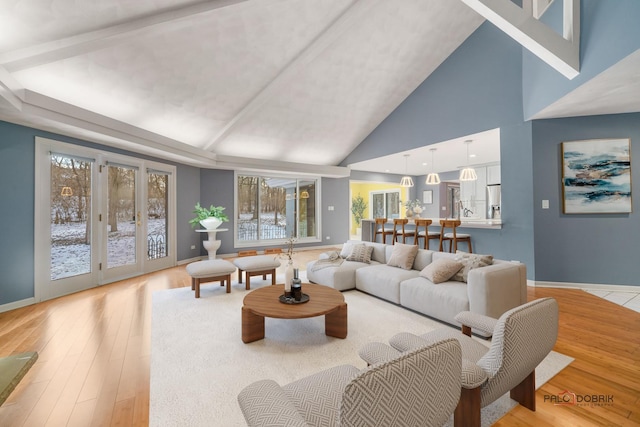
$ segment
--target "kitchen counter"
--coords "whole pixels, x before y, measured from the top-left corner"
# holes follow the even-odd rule
[[[460,229],[502,229],[502,223],[501,219],[482,219],[462,218]],[[362,219],[362,240],[372,241],[373,239],[375,221],[372,219]],[[440,230],[440,219],[446,219],[444,218],[419,218],[422,219],[431,219],[432,221],[431,230]],[[408,227],[409,226],[413,227],[413,219],[409,219]],[[392,225],[388,229],[392,229],[393,224],[393,220],[388,220],[387,223]]]

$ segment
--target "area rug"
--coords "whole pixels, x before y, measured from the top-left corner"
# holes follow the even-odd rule
[[[348,335],[345,340],[324,335],[324,317],[293,320],[265,318],[265,339],[248,344],[241,342],[241,305],[245,295],[244,284],[232,283],[232,291],[228,294],[217,284],[202,285],[200,300],[196,298],[189,287],[155,292],[153,296],[150,376],[150,426],[246,426],[236,399],[239,392],[250,383],[262,379],[271,379],[284,384],[337,365],[350,364],[363,369],[367,365],[358,356],[358,349],[368,342],[375,341],[387,342],[388,338],[401,331],[421,334],[437,328],[448,327],[441,323],[355,290],[342,293],[348,305]],[[536,383],[539,387],[570,363],[573,359],[553,351],[536,370]],[[517,404],[506,395],[482,411],[482,425],[490,425]],[[251,279],[252,289],[270,285],[270,280]]]
[[[37,352],[27,352],[0,358],[0,404],[1,406],[38,358]]]

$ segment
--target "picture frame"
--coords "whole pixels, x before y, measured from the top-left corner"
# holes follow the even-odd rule
[[[423,204],[432,204],[433,202],[433,190],[424,190],[423,193]]]
[[[618,139],[601,139],[561,142],[563,214],[597,214],[632,213],[631,172],[630,139],[625,137]]]

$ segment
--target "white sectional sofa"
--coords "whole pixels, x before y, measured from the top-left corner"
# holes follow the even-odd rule
[[[456,258],[455,254],[419,249],[410,270],[387,265],[395,246],[371,242],[349,241],[344,246],[360,244],[373,247],[370,263],[344,260],[338,265],[340,261],[332,262],[328,260],[329,254],[320,257],[321,261],[313,261],[307,264],[307,277],[311,282],[333,287],[341,291],[356,289],[431,317],[453,325],[460,326],[453,316],[462,311],[470,311],[498,319],[502,314],[510,309],[525,303],[527,299],[526,282],[526,266],[521,263],[494,259],[492,265],[472,269],[468,272],[467,283],[451,280],[436,284],[419,274],[426,266],[441,258]]]

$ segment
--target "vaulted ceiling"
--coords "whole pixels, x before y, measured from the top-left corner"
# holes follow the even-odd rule
[[[298,0],[201,1],[187,0],[43,0],[13,1],[0,3],[0,83],[0,118],[120,147],[169,157],[199,165],[239,164],[251,160],[329,166],[337,165],[482,23],[484,19],[461,2],[448,0],[324,0],[320,1]]]
[[[483,10],[486,0],[10,0],[0,2],[0,119],[201,167],[271,170],[339,176],[348,175],[348,169],[337,166],[359,143],[484,22],[484,17],[467,5]],[[637,59],[629,62],[634,72],[618,68],[613,79],[601,78],[577,93],[578,97],[566,97],[540,113],[540,117],[567,116],[589,104],[589,114],[599,113],[595,103],[584,103],[584,97],[593,99],[637,75]],[[638,97],[617,91],[627,98],[627,110],[638,111]],[[508,1],[500,0],[504,7],[514,8]],[[618,108],[609,104],[608,113]]]

